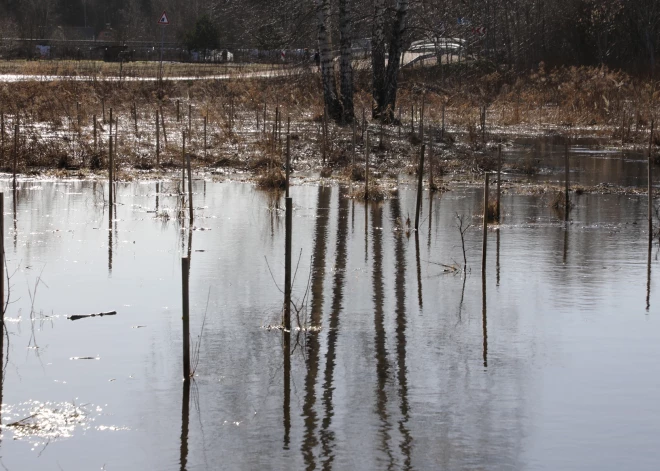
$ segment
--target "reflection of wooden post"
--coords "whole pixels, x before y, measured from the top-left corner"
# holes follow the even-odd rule
[[[419,227],[419,220],[421,208],[423,185],[424,162],[425,146],[426,145],[422,144],[421,149],[420,161],[418,171],[418,179],[417,200],[416,204],[415,227],[416,232]]]
[[[182,260],[182,312],[183,334],[183,375],[185,380],[190,377],[191,370],[190,359],[190,344],[189,321],[189,277],[190,259],[184,257]]]
[[[570,170],[569,165],[569,151],[570,141],[567,139],[565,146],[565,210],[564,212],[565,220],[568,220],[568,214],[570,209],[569,190],[570,183],[569,182],[569,174]]]
[[[290,331],[291,327],[291,320],[290,316],[291,312],[291,274],[292,262],[291,258],[292,236],[292,198],[287,196],[285,200],[286,204],[286,223],[285,246],[285,301],[284,312],[285,316],[284,321],[284,327],[286,331]]]
[[[13,190],[15,194],[17,187],[17,166],[18,152],[19,130],[19,124],[17,123],[15,124],[14,141],[14,149],[13,172]]]
[[[654,120],[652,120],[651,125],[648,156],[648,213],[649,235],[649,240],[653,240],[653,172],[652,174],[653,166],[652,151],[654,128]]]
[[[484,195],[484,199],[483,222],[483,231],[482,254],[482,268],[485,269],[486,258],[487,244],[488,217],[489,193],[489,173],[485,173]]]
[[[369,131],[367,131],[366,134],[365,158],[365,199],[369,199],[369,166],[370,148],[369,135]]]
[[[109,151],[108,170],[109,192],[109,205],[112,209],[113,201],[113,137],[110,133],[109,140]]]
[[[156,132],[156,167],[159,168],[160,166],[160,135],[159,116],[159,112],[160,111],[156,110],[155,122]]]
[[[500,211],[501,189],[501,179],[502,157],[502,147],[500,144],[498,147],[498,160],[497,183],[497,193],[496,214],[496,218],[499,224],[500,218]]]

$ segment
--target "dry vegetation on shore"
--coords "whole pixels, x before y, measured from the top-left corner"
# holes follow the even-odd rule
[[[245,79],[164,81],[162,91],[156,81],[62,80],[7,82],[0,84],[4,132],[1,147],[0,165],[5,172],[13,169],[14,123],[19,122],[18,172],[38,173],[48,169],[88,169],[92,172],[107,169],[109,114],[112,107],[117,164],[126,176],[132,171],[156,169],[156,112],[160,112],[160,169],[178,168],[182,159],[182,133],[187,133],[186,152],[190,154],[195,167],[210,169],[222,174],[241,172],[252,175],[271,172],[282,166],[286,145],[287,119],[290,123],[293,168],[298,171],[321,170],[337,178],[352,176],[355,166],[364,165],[365,131],[370,130],[371,171],[376,180],[406,171],[413,174],[421,145],[420,110],[424,97],[424,140],[435,159],[435,175],[467,179],[494,169],[496,145],[518,135],[600,136],[611,146],[640,146],[648,142],[649,122],[656,112],[657,95],[653,83],[603,68],[569,68],[547,71],[543,67],[523,77],[473,64],[441,69],[434,67],[403,70],[398,102],[401,123],[383,126],[370,120],[369,73],[358,72],[356,79],[356,114],[355,139],[352,125],[324,124],[318,77],[312,69],[291,70],[284,76]],[[35,76],[53,74],[53,62],[34,64]],[[524,175],[535,171],[518,163],[507,168]],[[35,71],[38,66],[46,68],[40,75]],[[97,132],[94,141],[94,116]]]

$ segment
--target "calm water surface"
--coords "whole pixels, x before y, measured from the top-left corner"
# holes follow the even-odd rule
[[[281,322],[285,217],[273,198],[248,184],[194,181],[196,217],[191,239],[176,219],[156,218],[156,211],[175,211],[175,183],[136,183],[119,185],[116,213],[109,216],[100,182],[24,182],[17,201],[14,225],[12,196],[5,183],[5,240],[12,301],[8,307],[9,356],[2,389],[1,463],[9,470],[230,469],[326,469],[653,470],[660,461],[657,439],[660,434],[660,376],[656,375],[660,346],[660,265],[654,245],[649,283],[645,197],[582,195],[566,226],[540,197],[503,196],[503,226],[489,232],[485,285],[481,273],[480,191],[468,188],[425,199],[420,233],[406,234],[405,219],[414,219],[414,188],[402,182],[398,198],[367,206],[345,198],[346,187],[301,185],[291,188],[294,206],[295,297],[306,332],[293,331],[288,355],[282,332],[265,328]],[[181,256],[191,253],[191,329],[194,345],[201,341],[195,380],[189,388],[182,380]],[[474,225],[466,233],[468,276],[446,274],[444,265],[463,264],[455,215]],[[117,310],[118,315],[70,321],[65,316]]]

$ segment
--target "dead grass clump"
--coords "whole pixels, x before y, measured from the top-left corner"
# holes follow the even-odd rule
[[[488,205],[486,214],[488,223],[489,222],[499,222],[498,213],[498,206],[496,201],[491,201]]]
[[[258,188],[263,189],[277,189],[284,190],[286,187],[286,178],[284,173],[279,167],[275,167],[262,173],[257,180],[257,184]]]
[[[282,162],[277,158],[270,156],[259,156],[251,159],[248,163],[248,167],[253,170],[273,168],[278,168],[282,166]]]
[[[570,201],[566,201],[565,193],[562,191],[557,191],[554,195],[550,203],[550,207],[553,209],[558,210],[572,209],[573,205]]]
[[[370,184],[368,193],[364,187],[354,188],[352,192],[350,192],[349,197],[357,200],[370,201],[376,202],[383,201],[387,196],[387,192],[377,184]]]
[[[364,181],[365,179],[365,171],[364,167],[357,166],[353,166],[348,169],[349,180],[354,181]]]
[[[512,171],[526,175],[536,175],[539,171],[539,162],[530,157],[525,159],[525,160],[521,162],[514,163],[510,166]]]
[[[491,154],[475,154],[476,165],[478,169],[484,172],[491,172],[497,170],[498,161],[496,156]]]

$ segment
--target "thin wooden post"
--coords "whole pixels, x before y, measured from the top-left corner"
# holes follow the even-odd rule
[[[364,105],[363,104],[362,111],[362,123],[361,134],[361,138],[363,141],[365,137],[366,125],[366,110]]]
[[[189,229],[192,230],[193,225],[194,221],[193,196],[192,189],[192,181],[191,162],[190,153],[186,157],[187,162],[188,182],[189,209],[189,215],[190,225]]]
[[[182,130],[182,179],[181,183],[182,185],[181,190],[181,194],[184,195],[185,193],[185,178],[186,156],[186,132]]]
[[[442,122],[441,137],[444,142],[445,132],[445,104],[443,101],[442,108]]]
[[[569,189],[570,184],[569,181],[570,174],[569,159],[569,152],[570,140],[567,138],[565,146],[565,210],[564,212],[565,220],[568,220],[568,214],[570,210]]]
[[[426,95],[422,94],[422,101],[420,113],[420,120],[419,124],[420,136],[420,140],[423,145],[424,141],[424,123],[425,101],[425,96]]]
[[[18,121],[15,125],[14,140],[14,148],[13,171],[13,190],[15,195],[17,189],[17,167],[18,153],[19,131],[19,126]]]
[[[0,160],[4,166],[5,160],[5,115],[3,110],[0,116]]]
[[[487,242],[488,218],[489,192],[489,173],[485,173],[484,196],[483,224],[482,258],[482,269],[485,269],[486,258]]]
[[[160,135],[159,114],[159,110],[156,110],[155,118],[156,144],[156,167],[159,168],[160,166]]]
[[[324,105],[324,111],[322,125],[322,153],[323,165],[325,166],[326,162],[327,142],[327,111]]]
[[[433,134],[432,132],[429,141],[429,190],[432,194],[436,189],[434,178],[434,162],[435,158],[433,144]]]
[[[649,235],[649,240],[653,240],[653,164],[652,151],[654,128],[654,121],[652,118],[651,125],[650,136],[649,140],[648,159],[648,213]]]
[[[500,144],[498,147],[498,159],[497,182],[497,190],[496,217],[499,224],[501,214],[500,212],[501,190],[501,180],[502,158],[502,147]]]
[[[93,116],[93,130],[94,148],[94,152],[97,152],[98,149],[97,144],[97,117],[95,113]]]
[[[207,129],[208,115],[204,116],[203,127],[204,137],[203,135],[204,152],[204,156],[206,159],[207,155]]]
[[[365,157],[365,199],[368,200],[369,198],[369,169],[370,147],[370,141],[369,132],[367,129],[366,134]]]
[[[414,104],[411,104],[411,135],[414,135],[414,130],[415,132],[414,125],[414,112],[415,114],[414,108]]]
[[[418,186],[416,207],[415,224],[415,230],[417,231],[419,228],[419,221],[421,208],[423,187],[424,160],[425,152],[425,145],[422,143],[420,155],[420,159],[418,171]]]
[[[287,132],[286,141],[286,158],[285,179],[286,183],[285,188],[286,193],[285,195],[288,199],[289,195],[290,171],[290,136]]]
[[[4,326],[5,302],[5,267],[4,233],[4,193],[0,191],[0,317],[0,327]],[[3,336],[4,332],[2,332]]]
[[[357,120],[353,119],[352,126],[352,164],[353,168],[355,166],[356,146],[356,121]]]
[[[284,327],[287,332],[291,330],[291,282],[292,256],[291,252],[292,248],[292,197],[287,196],[285,200],[286,214],[285,254],[285,277],[284,322]],[[287,186],[287,193],[288,191],[288,184]]]
[[[189,320],[189,281],[190,259],[186,257],[182,257],[182,313],[183,335],[183,373],[184,379],[190,378],[191,371],[190,356],[190,343]]]
[[[139,133],[138,123],[138,119],[137,106],[135,102],[133,102],[133,112],[134,122],[135,136],[137,137]]]
[[[109,192],[109,203],[110,211],[112,210],[113,200],[113,137],[110,133],[109,140],[109,149],[108,170]]]
[[[160,113],[161,125],[163,133],[163,136],[165,147],[167,147],[167,134],[166,130],[164,114],[163,110],[161,105],[160,109]]]

